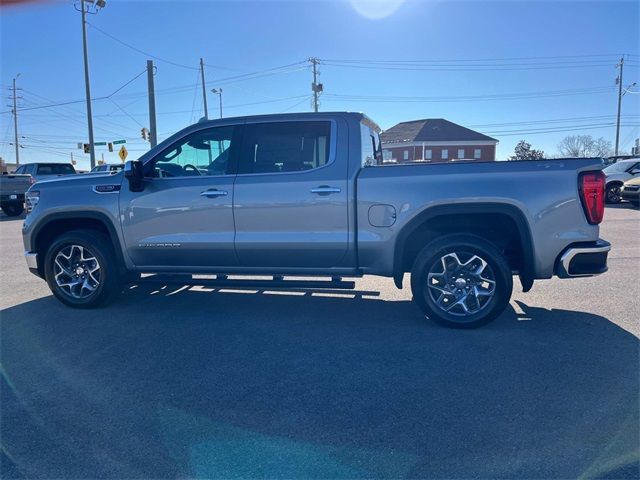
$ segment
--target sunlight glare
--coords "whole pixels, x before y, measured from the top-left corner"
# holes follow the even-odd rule
[[[395,13],[405,0],[350,0],[352,7],[361,15],[369,19],[376,20],[385,18]]]

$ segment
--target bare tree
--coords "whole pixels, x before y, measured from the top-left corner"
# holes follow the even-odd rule
[[[566,137],[557,145],[561,156],[568,157],[606,157],[612,154],[612,143],[602,137],[595,139],[589,135],[571,135]]]
[[[524,140],[519,141],[514,150],[514,155],[510,156],[508,160],[534,160],[543,159],[545,156],[544,151],[532,149],[530,144]]]

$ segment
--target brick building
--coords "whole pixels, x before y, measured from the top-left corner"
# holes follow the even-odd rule
[[[444,119],[423,119],[400,123],[382,133],[381,140],[384,162],[443,162],[463,160],[476,161],[495,161],[496,147],[498,140]]]

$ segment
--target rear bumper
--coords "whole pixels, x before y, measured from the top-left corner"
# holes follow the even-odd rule
[[[24,203],[25,197],[24,193],[17,193],[15,194],[10,194],[0,195],[0,203],[4,204],[15,203]]]
[[[607,259],[608,253],[611,249],[611,244],[604,240],[600,239],[594,242],[571,244],[558,258],[556,264],[556,275],[561,278],[587,277],[597,275],[604,273],[608,270],[607,263]]]

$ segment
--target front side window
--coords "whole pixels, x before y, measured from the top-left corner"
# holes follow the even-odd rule
[[[441,159],[446,160],[448,159],[448,149],[443,149],[441,155]]]
[[[236,126],[226,126],[208,129],[195,132],[183,138],[166,149],[153,160],[153,169],[149,169],[148,173],[152,176],[161,178],[195,176],[213,176],[231,173],[230,157],[235,144],[234,137]]]
[[[243,162],[240,173],[275,173],[298,172],[306,171],[321,167],[329,163],[331,123],[326,121],[296,121],[292,122],[276,122],[247,125],[245,147],[243,154]]]

